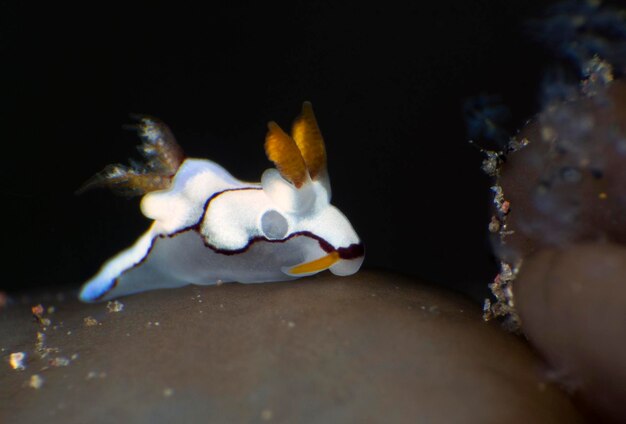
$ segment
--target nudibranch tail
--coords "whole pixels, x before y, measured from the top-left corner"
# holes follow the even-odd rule
[[[295,120],[292,127],[292,137],[296,143],[300,151],[310,175],[311,179],[315,179],[326,169],[326,153],[324,141],[310,102],[306,101],[303,105],[301,114]]]
[[[143,142],[138,148],[140,152],[145,159],[145,163],[141,164],[133,163],[129,166],[118,164],[108,165],[100,172],[92,177],[77,190],[77,195],[93,188],[105,187],[113,190],[120,194],[131,196],[140,195],[169,187],[174,176],[185,158],[182,148],[179,146],[169,128],[159,120],[146,116],[140,116],[138,124],[134,126]]]

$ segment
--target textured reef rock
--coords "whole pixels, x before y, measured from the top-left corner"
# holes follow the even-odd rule
[[[502,150],[486,151],[483,169],[494,178],[494,214],[489,224],[495,252],[500,262],[500,272],[490,285],[495,298],[485,301],[484,319],[498,318],[511,330],[523,333],[544,357],[549,367],[548,376],[565,388],[594,419],[623,422],[626,416],[626,264],[626,81],[626,16],[624,11],[602,6],[599,1],[570,1],[555,6],[547,18],[533,23],[537,38],[573,66],[581,81],[571,82],[564,77],[548,80],[544,88],[544,104],[541,112],[531,119]]]
[[[515,262],[544,247],[565,245],[577,242],[606,240],[618,243],[626,243],[626,155],[626,83],[615,81],[606,86],[601,93],[586,96],[583,91],[580,96],[571,100],[550,106],[526,126],[518,136],[528,145],[519,153],[509,155],[501,171],[498,183],[508,204],[516,212],[507,214],[506,220],[509,228],[515,228],[515,233],[507,235],[507,242],[499,245],[498,256],[509,262]]]
[[[614,80],[591,94],[584,92],[588,84],[584,84],[579,97],[549,108],[523,130],[520,136],[529,141],[528,146],[516,154],[510,156],[502,167],[499,183],[511,209],[506,218],[507,231],[513,231],[500,246],[498,252],[504,263],[514,263],[519,277],[512,292],[524,333],[544,354],[552,366],[554,377],[591,409],[615,417],[626,417],[626,348],[624,312],[626,308],[626,246],[626,83]]]
[[[604,419],[626,418],[626,322],[623,315],[626,308],[626,170],[626,82],[613,79],[612,67],[606,62],[594,57],[587,65],[585,78],[578,89],[572,91],[565,97],[551,102],[522,129],[505,152],[489,152],[483,168],[495,177],[494,196],[495,213],[488,228],[494,235],[495,251],[501,262],[501,271],[491,285],[496,301],[485,304],[485,318],[501,317],[510,329],[521,330],[545,357],[551,368],[550,375],[578,399],[585,408]]]
[[[626,71],[626,11],[607,6],[596,0],[581,0],[558,3],[548,8],[544,17],[530,22],[528,26],[533,37],[563,61],[544,80],[542,111],[526,124],[516,136],[510,138],[497,125],[508,109],[488,102],[479,105],[468,114],[468,128],[472,137],[495,142],[503,147],[486,153],[483,169],[496,180],[493,187],[495,212],[488,227],[494,235],[494,246],[501,263],[501,272],[491,285],[496,301],[485,303],[485,318],[506,317],[506,323],[512,330],[520,327],[511,288],[525,258],[542,248],[566,246],[575,243],[601,240],[622,243],[626,240],[624,208],[626,195],[622,190],[626,169],[623,165],[626,157],[626,89],[622,80]]]
[[[502,271],[491,286],[500,302],[485,309],[492,316],[511,315],[510,320],[514,327],[517,322],[510,286],[525,258],[542,248],[563,246],[579,242],[602,241],[626,243],[626,193],[624,189],[626,181],[626,84],[621,81],[612,81],[604,63],[598,61],[597,68],[602,74],[595,74],[583,83],[581,91],[574,97],[548,105],[543,112],[529,122],[513,140],[505,154],[490,153],[483,168],[495,169],[494,202],[496,210],[489,227],[493,234],[496,253],[502,262]],[[596,82],[600,78],[604,81],[601,85]]]

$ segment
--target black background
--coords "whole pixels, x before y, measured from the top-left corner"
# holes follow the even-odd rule
[[[400,271],[482,297],[496,270],[488,242],[489,180],[480,170],[481,154],[469,145],[462,110],[464,99],[483,93],[500,94],[513,113],[513,127],[535,112],[547,54],[524,33],[525,19],[539,15],[548,2],[535,0],[460,0],[456,1],[391,3],[292,2],[278,7],[266,2],[221,2],[198,8],[177,3],[113,8],[91,5],[83,8],[4,3],[1,19],[4,117],[2,206],[4,210],[2,289],[10,291],[41,286],[76,286],[92,275],[104,260],[133,242],[149,225],[138,209],[138,199],[126,199],[102,190],[74,196],[75,189],[107,164],[138,158],[135,133],[121,128],[130,122],[129,113],[149,113],[168,123],[189,156],[213,159],[241,179],[257,180],[269,164],[262,150],[267,121],[274,120],[288,129],[304,100],[312,101],[326,142],[335,203],[349,218],[366,245],[366,267]]]

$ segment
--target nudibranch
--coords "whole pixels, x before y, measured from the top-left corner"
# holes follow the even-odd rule
[[[274,122],[269,123],[265,143],[266,155],[276,166],[263,172],[260,183],[243,182],[237,179],[216,163],[210,160],[186,158],[167,126],[153,118],[141,116],[137,128],[143,143],[139,149],[148,161],[142,166],[111,165],[87,183],[86,186],[105,186],[136,194],[143,194],[140,211],[154,222],[134,245],[107,261],[95,276],[84,284],[80,293],[80,300],[94,302],[154,289],[177,287],[190,284],[208,285],[226,282],[252,283],[288,280],[311,275],[328,269],[334,274],[342,276],[357,273],[364,259],[364,246],[345,215],[330,203],[331,191],[327,169],[325,145],[310,103],[305,101],[300,115],[293,124],[290,136]]]

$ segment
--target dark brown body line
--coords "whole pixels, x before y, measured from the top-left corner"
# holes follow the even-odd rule
[[[216,253],[229,256],[244,253],[255,243],[259,241],[263,241],[271,243],[283,243],[293,238],[301,236],[308,237],[318,241],[321,249],[328,253],[336,251],[341,259],[353,259],[364,256],[364,247],[363,243],[352,244],[346,247],[335,248],[328,242],[324,239],[308,231],[302,231],[291,234],[284,239],[274,240],[270,240],[263,236],[256,236],[248,240],[247,244],[241,248],[237,249],[221,249],[209,244],[200,232],[200,226],[205,217],[208,208],[210,204],[214,199],[227,192],[233,191],[254,190],[262,190],[262,187],[246,187],[242,188],[226,189],[215,193],[207,199],[204,206],[204,210],[197,223],[167,235],[159,235],[153,238],[151,244],[143,258],[134,265],[123,272],[114,280],[110,288],[95,300],[100,300],[117,286],[119,279],[126,273],[140,266],[149,256],[153,248],[157,238],[172,238],[189,231],[195,231],[202,238],[204,245],[212,250]]]

